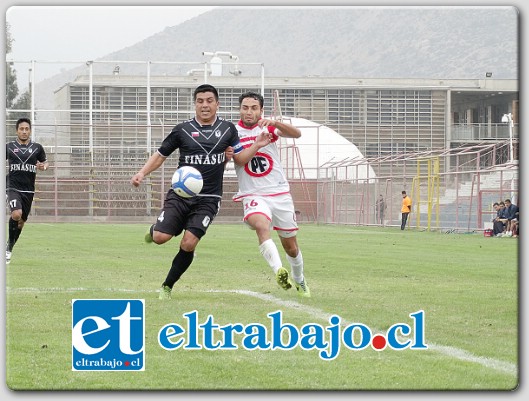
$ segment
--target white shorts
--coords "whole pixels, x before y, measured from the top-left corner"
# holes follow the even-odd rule
[[[295,236],[298,229],[296,219],[296,215],[292,198],[290,194],[284,194],[276,196],[250,196],[243,198],[244,217],[243,220],[247,222],[248,217],[256,213],[264,215],[271,223],[271,228],[278,231],[278,235],[285,238],[289,238]]]

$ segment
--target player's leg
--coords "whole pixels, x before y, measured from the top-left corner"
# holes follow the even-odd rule
[[[186,216],[191,212],[191,204],[180,198],[175,194],[168,193],[165,199],[163,208],[157,219],[156,223],[151,226],[145,237],[146,242],[154,242],[157,244],[162,244],[167,242],[175,236],[179,235],[184,231],[186,220]],[[162,285],[159,296],[160,299],[170,299],[172,287],[174,282],[169,286],[164,282]],[[172,263],[171,270],[176,263],[180,263],[180,258],[175,257]]]
[[[169,271],[162,285],[162,288],[160,294],[160,299],[164,299],[171,298],[171,292],[175,284],[185,272],[193,262],[194,256],[194,251],[200,240],[191,230],[185,232],[180,244],[180,248],[173,260]]]
[[[302,253],[297,242],[296,231],[284,232],[286,231],[278,231],[279,238],[286,253],[286,257],[291,267],[291,276],[294,282],[299,295],[307,297],[310,297],[310,290],[306,282],[304,274],[304,262]]]
[[[179,234],[184,228],[186,230],[181,240],[179,251],[174,258],[172,262],[171,267],[163,283],[160,293],[160,299],[166,299],[171,298],[171,292],[175,284],[187,270],[192,263],[195,249],[201,238],[205,235],[208,228],[220,209],[220,200],[213,198],[202,198],[200,199],[180,201],[173,203],[180,212],[172,220],[176,222],[175,231]],[[174,214],[174,211],[167,214]],[[184,215],[184,220],[180,217]]]
[[[277,247],[271,237],[271,211],[265,198],[259,197],[252,197],[243,199],[244,215],[244,221],[251,229],[255,230],[258,238],[260,253],[274,272],[276,276],[276,280],[281,287],[286,290],[292,286],[289,280],[288,272],[282,265],[281,259]]]
[[[257,197],[243,199],[244,215],[243,221],[252,229],[255,230],[258,240],[260,252],[274,272],[277,273],[278,269],[282,267],[282,263],[276,246],[271,237],[271,212],[267,204],[265,199]]]
[[[8,225],[8,240],[6,246],[6,264],[11,263],[12,251],[21,234],[24,225],[27,220],[31,208],[31,204],[33,200],[33,194],[22,194],[16,191],[8,191],[8,202],[11,213]]]
[[[272,199],[270,205],[273,217],[272,221],[274,228],[277,232],[281,242],[282,246],[286,253],[286,257],[291,267],[291,275],[299,294],[310,298],[310,291],[304,276],[304,262],[302,253],[298,244],[296,235],[298,230],[295,209],[291,195],[283,195]]]
[[[164,207],[155,223],[151,225],[145,234],[145,242],[149,244],[153,242],[159,245],[164,244],[175,236],[180,234],[183,230],[183,223],[179,218],[179,214],[175,214],[173,210],[167,211]],[[175,228],[174,220],[178,222],[177,224],[180,228]]]

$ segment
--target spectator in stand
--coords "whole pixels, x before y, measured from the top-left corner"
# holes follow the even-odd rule
[[[501,237],[504,230],[505,226],[504,222],[502,221],[504,212],[504,206],[501,206],[500,203],[496,202],[493,205],[494,210],[496,211],[496,215],[492,221],[493,223],[493,235],[496,237]]]
[[[518,206],[511,203],[510,199],[505,199],[505,217],[507,220],[506,226],[506,230],[503,236],[508,237],[513,237],[513,229],[517,221],[519,213]]]

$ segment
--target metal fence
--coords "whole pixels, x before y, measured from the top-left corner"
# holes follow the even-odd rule
[[[492,220],[492,202],[511,198],[516,204],[518,197],[518,163],[505,161],[509,155],[509,142],[475,144],[467,147],[388,155],[380,158],[351,158],[333,159],[324,163],[317,163],[322,148],[326,145],[324,136],[319,135],[312,146],[317,158],[305,161],[295,140],[279,142],[284,166],[290,182],[299,222],[335,224],[378,225],[375,206],[377,198],[382,194],[387,206],[382,224],[390,226],[400,225],[401,190],[406,190],[414,202],[409,224],[417,229],[470,231],[483,229],[486,222]],[[178,155],[170,156],[160,169],[148,176],[138,189],[130,184],[130,179],[143,165],[151,153],[151,149],[114,143],[101,144],[91,147],[56,145],[64,128],[71,131],[73,127],[54,126],[42,127],[36,126],[37,130],[53,132],[51,136],[41,137],[50,165],[48,171],[38,171],[35,196],[31,220],[43,222],[150,222],[159,213],[173,173],[177,166]],[[242,215],[242,205],[231,200],[238,187],[233,165],[228,164],[225,174],[222,206],[217,221],[240,222]],[[166,126],[153,126],[152,143],[160,143],[168,131]],[[124,132],[141,131],[143,126],[122,126]],[[374,175],[364,174],[371,167]]]
[[[162,141],[174,124],[193,115],[192,88],[203,81],[211,81],[223,91],[220,115],[231,120],[238,117],[237,97],[246,89],[258,90],[265,95],[265,114],[300,116],[333,128],[351,143],[355,144],[365,157],[335,157],[330,160],[319,157],[328,143],[317,127],[317,140],[309,145],[316,156],[307,161],[295,142],[281,142],[281,152],[296,205],[300,222],[376,225],[375,201],[382,194],[387,204],[383,225],[400,225],[401,190],[407,190],[414,200],[410,225],[417,228],[470,230],[481,229],[490,218],[493,201],[509,197],[516,199],[518,191],[518,166],[515,162],[518,145],[518,127],[495,124],[466,126],[451,125],[452,139],[470,141],[473,145],[452,149],[436,149],[447,143],[446,89],[425,90],[414,88],[393,90],[371,89],[353,86],[345,88],[332,80],[325,84],[308,80],[301,85],[277,78],[274,82],[282,88],[279,96],[272,86],[264,89],[264,64],[224,62],[214,75],[211,62],[150,62],[102,61],[68,62],[72,68],[48,80],[43,75],[47,67],[61,62],[9,62],[21,76],[29,75],[30,102],[27,109],[6,109],[6,140],[14,139],[14,121],[22,115],[32,117],[34,137],[46,150],[51,165],[47,171],[38,173],[32,216],[33,221],[106,221],[110,222],[151,221],[159,212],[178,158],[173,155],[138,188],[131,187],[130,179]],[[238,188],[232,164],[227,166],[224,182],[224,196],[218,221],[240,221],[242,214],[241,205],[230,200]],[[366,175],[371,167],[375,173]]]

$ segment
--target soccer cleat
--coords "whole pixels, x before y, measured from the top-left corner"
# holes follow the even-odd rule
[[[284,267],[280,267],[277,272],[276,275],[276,280],[280,287],[287,291],[289,289],[293,286],[290,282],[288,272]]]
[[[145,242],[148,243],[148,244],[153,242],[153,240],[150,230],[151,229],[149,226],[149,228],[145,234],[144,239]]]
[[[305,281],[304,280],[300,283],[295,283],[298,295],[302,297],[307,297],[307,298],[311,297],[310,289],[309,288]]]
[[[10,251],[6,251],[6,265],[10,264],[12,253]]]
[[[159,293],[159,299],[163,300],[167,299],[171,299],[171,293],[172,289],[170,287],[166,286],[162,286]]]

